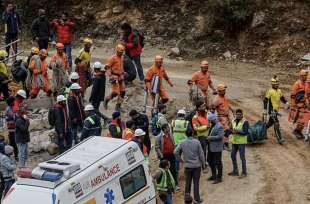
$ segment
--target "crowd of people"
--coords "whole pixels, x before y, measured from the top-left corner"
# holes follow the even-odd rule
[[[27,166],[28,154],[28,144],[30,140],[27,98],[36,98],[41,90],[45,92],[48,97],[53,97],[57,100],[55,104],[49,111],[48,120],[55,129],[59,154],[91,136],[102,136],[102,119],[108,123],[108,133],[104,136],[121,139],[130,140],[136,143],[147,161],[152,149],[151,137],[155,136],[155,152],[160,162],[158,170],[154,176],[160,199],[166,204],[173,204],[173,193],[180,190],[180,168],[184,167],[185,179],[185,192],[184,197],[185,203],[202,203],[203,201],[199,193],[199,186],[201,173],[206,173],[209,166],[211,170],[211,174],[208,180],[215,184],[223,182],[223,170],[222,153],[225,149],[231,152],[232,170],[228,175],[243,178],[247,176],[246,156],[245,154],[250,125],[243,115],[243,110],[239,109],[233,110],[230,102],[226,94],[227,86],[223,84],[215,85],[208,70],[210,64],[205,60],[201,61],[200,68],[187,82],[189,90],[196,89],[202,93],[202,97],[194,99],[193,107],[190,111],[183,109],[178,110],[174,120],[169,121],[167,114],[169,96],[164,84],[165,80],[172,88],[174,85],[164,66],[164,58],[159,55],[155,56],[154,63],[148,70],[145,75],[141,63],[141,55],[144,44],[144,37],[128,23],[123,23],[120,27],[123,33],[120,43],[116,45],[115,52],[104,64],[100,62],[92,63],[92,57],[91,48],[94,41],[88,37],[83,40],[84,46],[73,62],[71,52],[73,41],[73,30],[75,23],[69,18],[67,13],[62,13],[61,18],[49,21],[44,10],[40,9],[38,18],[33,21],[31,28],[33,39],[39,45],[32,48],[26,64],[28,74],[24,84],[24,90],[18,90],[16,94],[12,96],[8,87],[9,74],[6,62],[11,45],[5,50],[0,50],[0,90],[2,99],[6,100],[7,106],[5,112],[7,128],[9,133],[9,144],[5,144],[3,135],[0,139],[0,168],[2,175],[2,184],[1,191],[6,193],[14,181],[14,171],[18,168],[23,168]],[[132,74],[125,69],[126,59],[133,63],[140,82],[145,88],[152,100],[153,109],[150,117],[136,109],[131,109],[128,113],[129,120],[124,121],[124,112],[122,104],[126,95],[127,84],[133,80]],[[310,87],[307,81],[307,71],[301,70],[300,79],[294,84],[291,96],[291,109],[290,120],[296,124],[295,135],[299,138],[303,138],[302,130],[308,121],[306,116],[308,100],[310,95]],[[18,31],[20,27],[20,19],[12,4],[9,4],[3,16],[6,24],[6,44],[13,43],[13,51],[17,52]],[[264,101],[265,112],[280,111],[280,101],[289,106],[288,102],[279,88],[279,79],[275,76],[271,81],[272,87],[266,94]],[[48,51],[51,38],[52,29],[56,33],[55,46],[57,51],[48,62]],[[102,101],[104,109],[108,109],[110,100],[116,100],[115,108],[110,120],[101,110],[100,105]],[[105,95],[107,81],[112,86],[109,96]],[[237,155],[239,151],[242,166],[240,172],[237,163]],[[86,89],[91,86],[90,96],[86,105]],[[267,128],[271,127],[274,122],[271,117],[267,124]],[[48,72],[52,72],[52,80],[49,79]],[[191,197],[191,186],[192,182],[194,193]],[[213,93],[214,97],[210,97],[209,88]]]

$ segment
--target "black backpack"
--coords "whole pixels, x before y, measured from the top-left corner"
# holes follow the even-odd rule
[[[56,122],[56,111],[55,107],[53,107],[49,109],[48,116],[48,121],[50,125],[50,126],[54,127]]]
[[[24,63],[22,60],[16,60],[13,65],[11,70],[12,74],[13,77],[15,81],[20,82],[24,82],[26,80],[28,73]]]

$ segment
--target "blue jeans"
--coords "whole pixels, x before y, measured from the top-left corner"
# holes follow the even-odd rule
[[[246,145],[244,144],[233,144],[232,147],[231,157],[233,165],[233,171],[234,173],[238,173],[238,169],[237,158],[236,159],[238,150],[239,152],[239,153],[242,165],[242,173],[246,174],[247,173],[246,162],[245,153],[245,149]]]
[[[18,150],[19,164],[20,167],[25,167],[26,165],[26,163],[28,159],[28,143],[17,143]]]
[[[72,66],[72,53],[71,55],[72,49],[72,45],[70,44],[66,44],[64,45],[65,47],[65,53],[66,53],[68,57],[68,61],[71,68]]]
[[[173,204],[172,193],[173,192],[167,192],[167,194],[163,195],[161,195],[159,196],[163,203],[166,204]]]
[[[144,81],[144,77],[143,68],[141,62],[140,56],[133,56],[135,57],[131,57],[132,61],[133,62],[139,77],[140,81]]]

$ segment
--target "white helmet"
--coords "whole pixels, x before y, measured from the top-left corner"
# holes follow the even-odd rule
[[[90,111],[94,110],[94,108],[92,104],[89,104],[85,106],[84,111]]]
[[[66,101],[66,100],[65,96],[61,95],[58,95],[56,100],[57,102],[57,103],[62,101]]]
[[[79,78],[79,76],[77,72],[72,72],[70,75],[70,80],[78,80]]]
[[[182,115],[186,115],[186,111],[184,109],[180,109],[181,110],[178,110],[177,114],[180,115],[178,114]]]
[[[78,83],[74,83],[70,86],[70,90],[77,90],[81,89],[81,87]]]
[[[26,93],[24,90],[19,90],[17,91],[17,95],[18,95],[24,98],[25,100],[27,98]]]
[[[102,64],[101,63],[97,61],[97,63],[96,61],[93,65],[93,69],[102,69]]]
[[[135,137],[140,137],[146,135],[146,133],[141,129],[136,129],[135,132]]]

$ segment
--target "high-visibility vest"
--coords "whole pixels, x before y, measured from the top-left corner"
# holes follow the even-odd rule
[[[171,170],[165,170],[161,168],[159,168],[162,173],[162,176],[160,182],[156,184],[157,190],[159,191],[166,192],[168,189],[168,184],[167,179],[168,181],[167,177],[169,176],[171,184],[173,189],[175,189],[175,182],[173,177],[170,171]]]
[[[193,118],[192,120],[192,124],[194,129],[197,133],[197,136],[200,137],[207,137],[208,135],[209,130],[208,125],[208,121],[207,117],[203,117],[199,116],[196,112],[196,114]],[[205,129],[202,131],[198,129],[200,129]]]
[[[187,139],[186,132],[189,122],[183,119],[179,119],[172,121],[173,133],[173,134],[176,146],[182,142]]]
[[[232,144],[247,144],[247,137],[246,135],[232,134]],[[233,120],[232,124],[233,130],[240,131],[242,131],[244,122],[245,122],[245,120],[241,120],[240,122],[239,120],[238,126],[235,120],[234,122]]]

